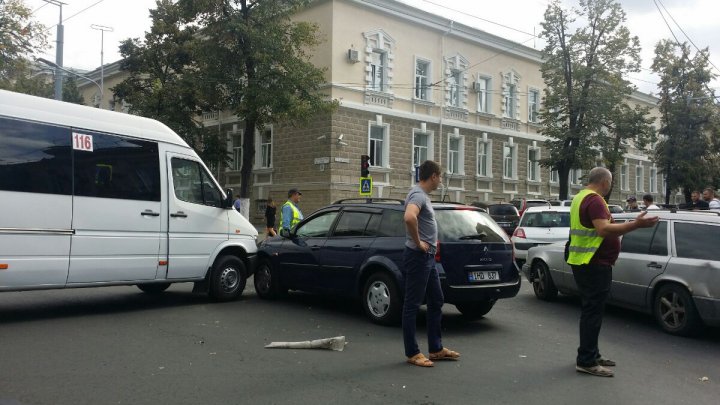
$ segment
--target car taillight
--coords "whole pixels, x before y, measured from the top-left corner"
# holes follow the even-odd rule
[[[514,238],[515,237],[522,238],[526,238],[526,236],[523,228],[517,227],[513,233]]]
[[[441,259],[440,252],[440,243],[438,240],[436,243],[436,250],[434,258],[436,263],[440,263]]]

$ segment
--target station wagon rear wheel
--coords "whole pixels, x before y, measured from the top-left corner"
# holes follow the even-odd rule
[[[386,325],[390,325],[398,323],[402,308],[402,302],[397,284],[393,277],[385,273],[377,272],[370,275],[365,284],[363,291],[361,303],[366,314],[375,323]]]
[[[663,330],[670,334],[684,336],[690,336],[695,335],[701,331],[703,325],[691,296],[685,288],[676,284],[666,284],[660,288],[655,298],[653,310],[656,320]]]
[[[537,298],[547,301],[552,301],[557,297],[558,291],[553,281],[546,263],[541,260],[538,260],[532,264],[532,270],[531,274],[534,276],[532,282],[534,292]]]
[[[239,259],[233,256],[222,256],[216,263],[212,270],[209,282],[210,282],[209,295],[212,299],[219,301],[228,301],[236,299],[241,295],[246,285],[247,277],[244,263]]]

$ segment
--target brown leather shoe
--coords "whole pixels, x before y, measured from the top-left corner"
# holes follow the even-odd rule
[[[576,365],[576,371],[589,374],[596,376],[607,377],[613,377],[614,373],[613,371],[600,365],[591,366],[587,367]]]

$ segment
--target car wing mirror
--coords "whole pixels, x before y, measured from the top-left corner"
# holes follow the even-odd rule
[[[285,238],[289,238],[291,237],[291,233],[288,229],[284,228],[281,228],[279,233],[280,235],[281,236]]]
[[[226,192],[226,196],[223,202],[222,203],[222,208],[229,208],[233,207],[233,189],[229,188],[228,188],[224,191]]]

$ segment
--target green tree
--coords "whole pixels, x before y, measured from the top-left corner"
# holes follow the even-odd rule
[[[297,122],[308,119],[314,115],[334,109],[338,104],[319,92],[320,87],[326,83],[323,70],[317,68],[310,61],[310,51],[322,41],[317,26],[311,23],[291,20],[293,14],[309,4],[311,0],[269,0],[259,1],[237,0],[180,0],[178,3],[191,26],[199,26],[201,30],[195,46],[197,67],[198,85],[204,95],[203,99],[216,108],[231,111],[244,120],[246,134],[243,138],[240,195],[248,198],[251,172],[255,153],[255,131],[270,123],[285,122]]]
[[[566,199],[568,195],[568,175],[571,169],[586,168],[595,161],[598,149],[606,155],[614,155],[618,150],[603,150],[616,144],[607,138],[622,133],[623,138],[629,135],[613,129],[620,118],[617,114],[628,113],[617,107],[626,101],[634,87],[622,77],[627,73],[639,70],[639,42],[624,25],[626,19],[625,14],[619,3],[614,0],[580,0],[578,9],[567,10],[562,7],[560,0],[552,0],[545,12],[541,35],[547,42],[542,52],[544,61],[541,70],[545,84],[543,108],[540,115],[543,125],[541,132],[548,137],[549,158],[543,159],[543,165],[558,171],[560,184],[559,199]]]
[[[63,83],[62,100],[68,102],[78,104],[85,105],[85,101],[77,86],[77,81],[75,77],[70,75],[66,77]]]
[[[659,106],[661,117],[660,140],[655,151],[655,158],[663,170],[666,179],[665,202],[669,203],[671,190],[682,188],[688,201],[691,190],[700,189],[709,184],[716,184],[720,173],[718,165],[718,130],[718,107],[714,93],[709,87],[709,83],[717,76],[710,70],[708,49],[701,50],[693,55],[687,43],[680,44],[667,40],[661,40],[656,47],[652,70],[660,76],[659,93]]]
[[[131,113],[159,120],[175,131],[209,163],[216,163],[227,158],[226,153],[218,154],[216,144],[217,136],[203,127],[200,120],[203,104],[196,86],[196,65],[193,54],[194,36],[197,32],[197,28],[183,24],[178,8],[171,0],[157,0],[155,9],[150,10],[152,25],[150,31],[145,33],[144,41],[138,38],[128,39],[121,43],[120,50],[122,57],[121,68],[129,73],[129,77],[111,89],[117,99],[127,102]]]
[[[36,51],[44,49],[47,44],[44,26],[32,20],[31,10],[20,0],[0,0],[0,89],[7,89],[21,92],[25,88],[37,88],[39,81],[30,84],[30,67],[27,59]],[[16,89],[17,80],[24,82]]]

